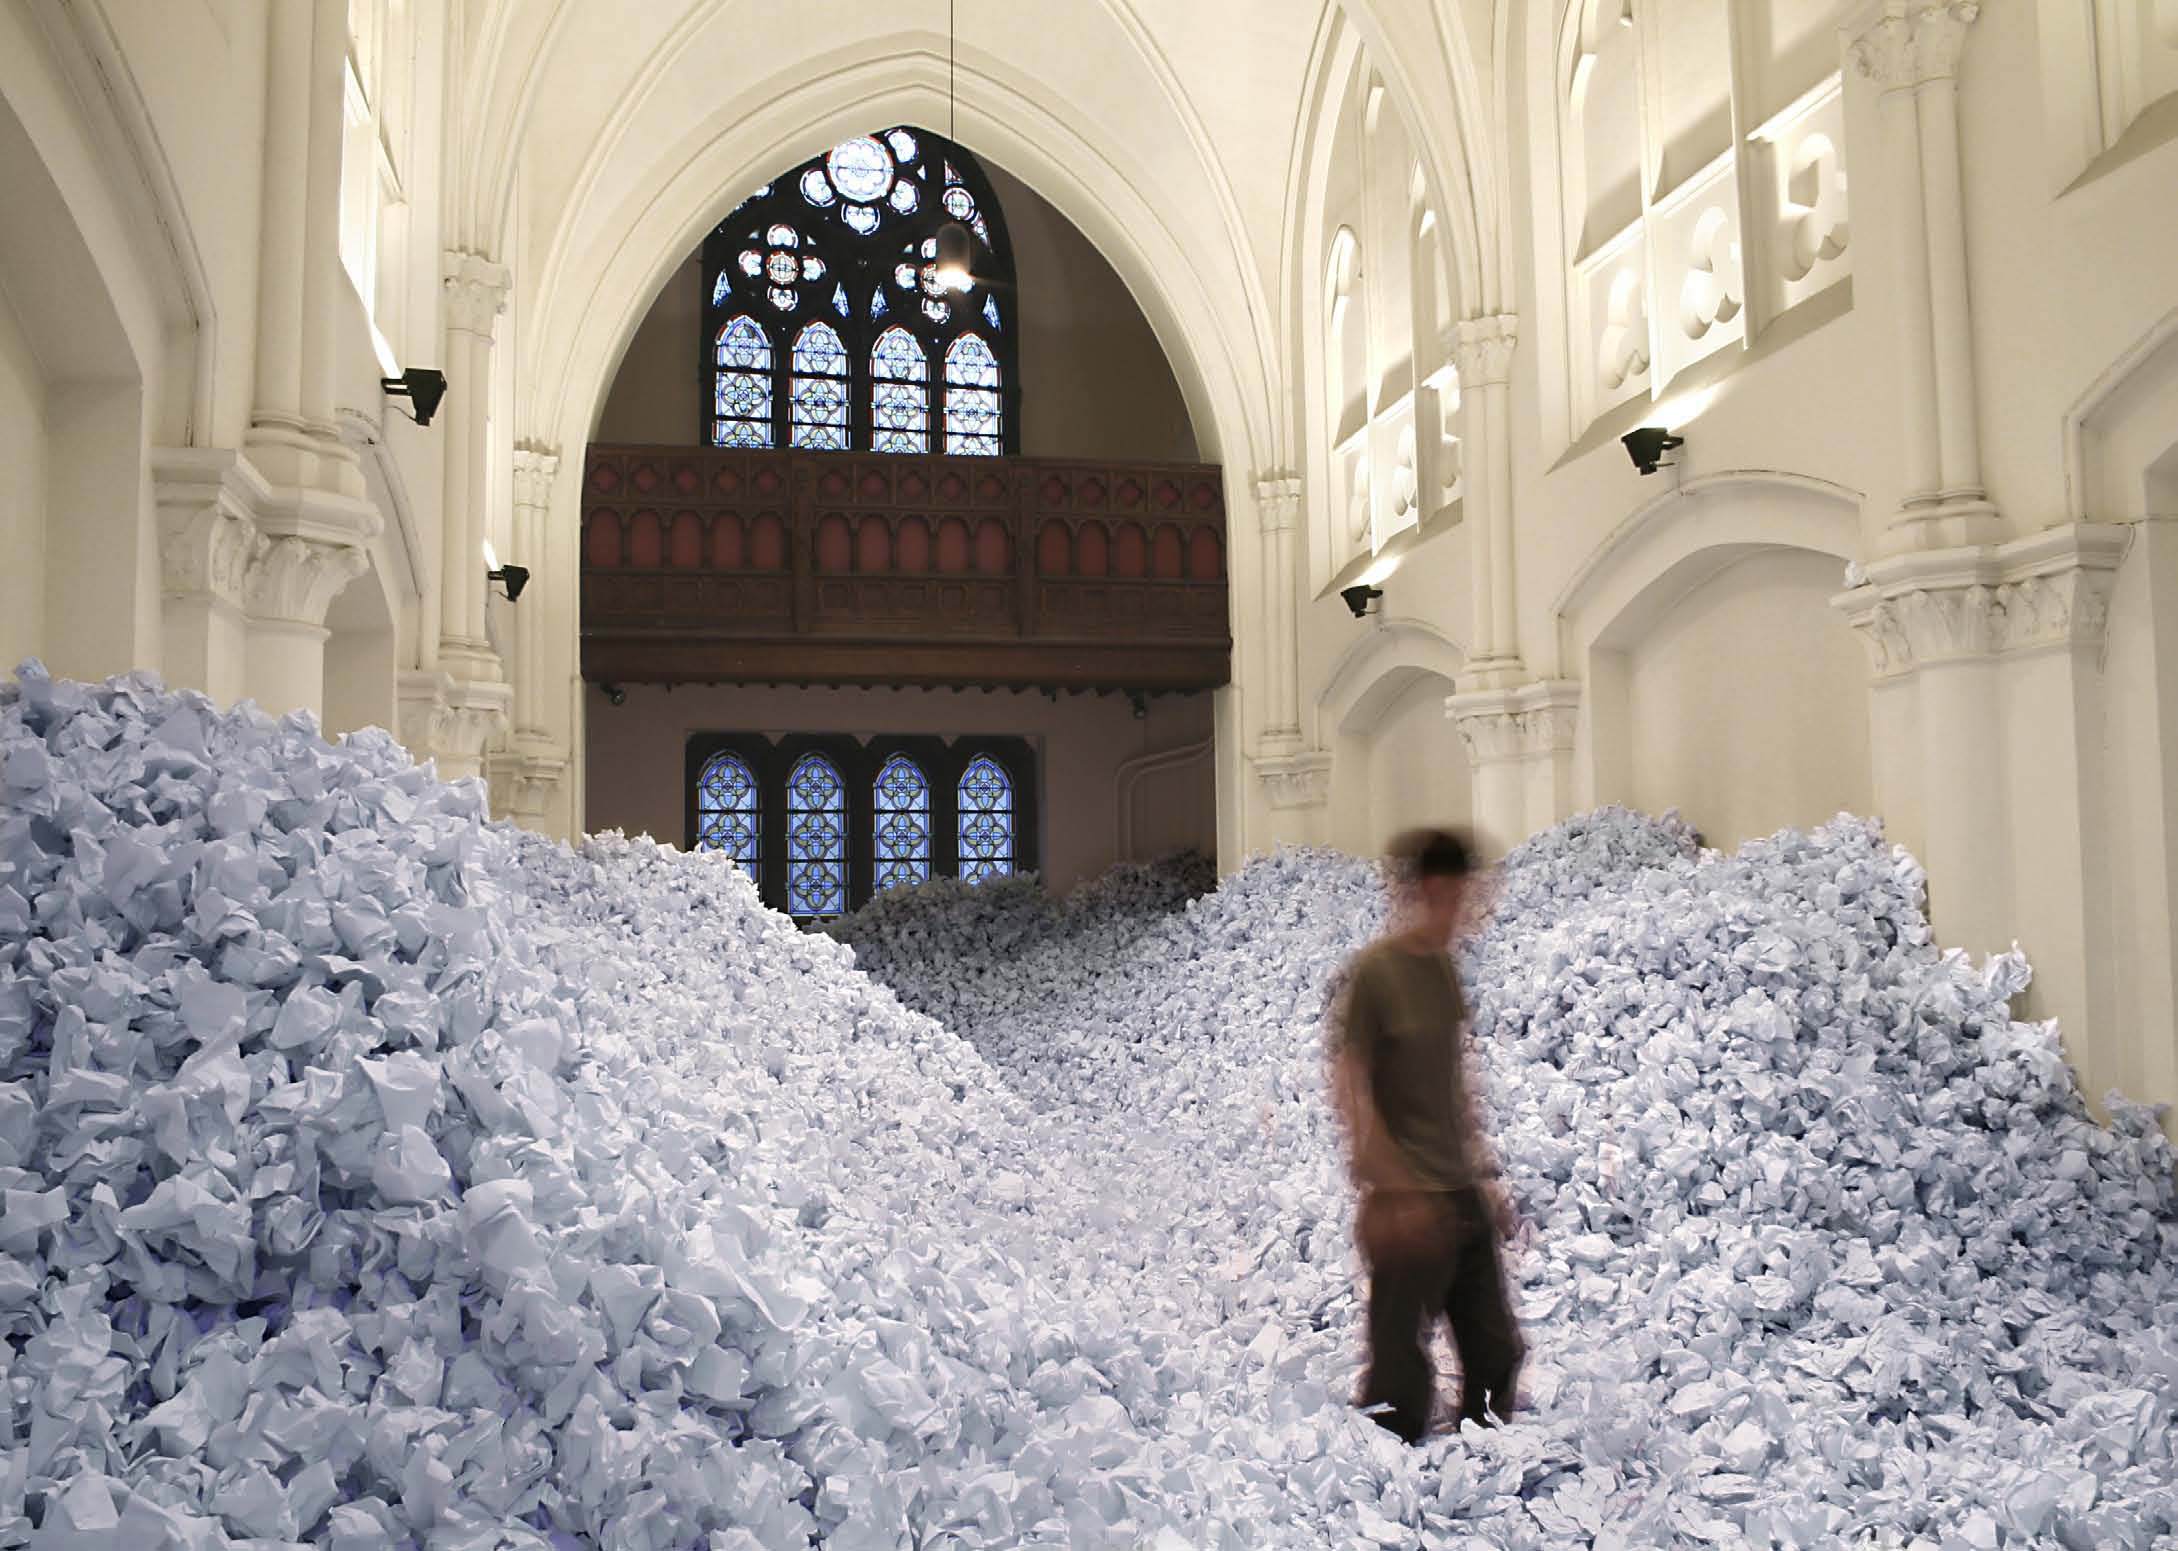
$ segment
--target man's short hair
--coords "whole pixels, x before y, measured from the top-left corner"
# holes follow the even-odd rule
[[[1451,829],[1423,828],[1406,831],[1394,837],[1388,849],[1388,860],[1396,877],[1405,882],[1416,882],[1431,878],[1467,876],[1473,869],[1472,848],[1464,835]]]

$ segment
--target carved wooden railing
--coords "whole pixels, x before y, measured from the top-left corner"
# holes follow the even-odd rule
[[[1186,690],[1226,684],[1230,665],[1222,476],[1216,467],[1044,460],[731,451],[724,449],[597,445],[589,447],[582,494],[582,645],[584,677],[601,682],[778,682]]]

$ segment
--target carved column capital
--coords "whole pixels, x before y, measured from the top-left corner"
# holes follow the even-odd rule
[[[487,764],[493,812],[529,828],[538,827],[569,766],[564,748],[519,736],[512,747],[490,753]]]
[[[512,688],[502,683],[456,678],[444,672],[404,672],[398,690],[398,717],[401,740],[416,760],[433,759],[442,779],[456,780],[479,775],[487,746],[507,734]]]
[[[237,611],[246,607],[250,570],[266,546],[252,514],[265,488],[247,462],[231,451],[185,448],[154,449],[150,462],[154,495],[159,517],[163,593],[172,596],[208,595],[218,603]]]
[[[2079,524],[2053,529],[2001,546],[1982,546],[1901,556],[1848,574],[1849,589],[1832,600],[1862,639],[1877,679],[1899,678],[1931,664],[1977,660],[2051,648],[2099,648],[2107,628],[2109,604],[2127,535],[2116,525]]]
[[[1274,810],[1285,811],[1323,806],[1328,800],[1333,756],[1325,751],[1301,749],[1289,753],[1257,755],[1252,762],[1258,778],[1264,785],[1269,803]]]
[[[552,482],[556,478],[560,461],[557,449],[528,444],[517,445],[513,455],[513,481],[514,503],[516,507],[542,510],[548,507]]]
[[[1297,528],[1303,486],[1299,477],[1281,472],[1258,477],[1256,484],[1257,507],[1260,529],[1267,534],[1287,532]]]
[[[1457,370],[1462,391],[1485,385],[1509,382],[1512,357],[1517,344],[1517,317],[1512,314],[1497,314],[1463,320],[1457,325],[1455,346]]]
[[[1855,72],[1884,91],[1908,89],[1955,75],[1968,30],[1981,11],[1979,0],[1889,0],[1882,15],[1850,43],[1848,51]]]
[[[1573,747],[1578,723],[1580,685],[1566,681],[1542,681],[1507,689],[1492,688],[1462,691],[1447,698],[1446,707],[1475,765],[1530,761],[1569,754]]]
[[[497,315],[504,309],[512,280],[507,267],[471,252],[450,249],[444,256],[442,286],[446,303],[447,327],[489,338]]]
[[[369,554],[359,546],[328,543],[292,536],[266,541],[250,565],[247,580],[247,605],[253,619],[322,627],[329,608],[339,592],[369,568]]]

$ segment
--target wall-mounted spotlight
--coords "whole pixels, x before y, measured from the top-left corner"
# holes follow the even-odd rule
[[[1148,716],[1148,704],[1146,695],[1141,690],[1129,691],[1127,696],[1133,717],[1138,720],[1145,720]]]
[[[406,397],[410,400],[413,412],[411,417],[420,427],[429,425],[447,390],[447,380],[442,372],[424,368],[407,368],[398,378],[382,378],[382,390],[390,397]]]
[[[627,697],[625,689],[617,683],[601,682],[599,688],[611,705],[620,706],[625,704]]]
[[[525,587],[530,575],[528,568],[513,564],[501,565],[490,541],[484,540],[482,547],[487,569],[486,578],[488,583],[499,582],[509,603],[516,602]]]
[[[1663,461],[1664,452],[1684,446],[1684,438],[1673,435],[1663,428],[1646,426],[1635,429],[1623,436],[1621,440],[1638,471],[1643,475],[1653,474],[1661,466],[1672,466],[1671,462]]]
[[[1364,584],[1357,584],[1341,590],[1340,595],[1355,618],[1359,619],[1378,612],[1378,606],[1384,594],[1381,588]]]

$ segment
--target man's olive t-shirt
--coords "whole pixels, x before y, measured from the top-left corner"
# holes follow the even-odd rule
[[[1339,1036],[1358,1059],[1378,1116],[1423,1188],[1439,1191],[1462,1189],[1476,1182],[1468,1136],[1470,1114],[1460,1046],[1466,1014],[1455,965],[1447,953],[1417,953],[1387,940],[1362,951],[1350,966]]]

